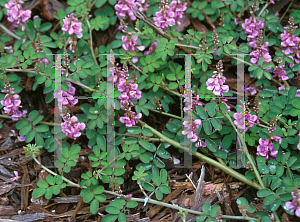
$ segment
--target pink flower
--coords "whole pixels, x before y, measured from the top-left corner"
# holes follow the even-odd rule
[[[63,120],[66,122],[61,123],[62,132],[66,134],[66,136],[70,138],[75,140],[77,137],[81,136],[81,132],[78,130],[84,130],[85,128],[85,124],[83,123],[77,123],[78,119],[76,116],[70,116],[70,113],[67,113],[64,117],[63,115]]]
[[[129,111],[124,114],[124,117],[120,117],[119,121],[122,123],[124,123],[126,127],[130,127],[135,126],[138,121],[142,116],[142,114],[140,113],[135,116],[134,117],[135,112],[131,111]]]
[[[293,212],[295,209],[295,215],[298,217],[300,217],[300,194],[299,189],[296,193],[296,194],[293,192],[291,192],[291,194],[293,198],[293,200],[285,203],[285,206],[290,210]]]
[[[216,75],[214,75],[206,81],[207,89],[213,91],[213,95],[214,94],[218,96],[223,96],[224,94],[225,93],[229,91],[229,86],[224,84],[226,80],[226,77],[223,76],[223,66],[222,61],[221,59],[217,65],[217,71],[212,72]]]
[[[71,15],[66,16],[63,20],[64,24],[62,28],[62,30],[66,32],[70,35],[76,35],[78,39],[79,38],[82,38],[83,34],[82,33],[82,23],[80,22],[78,22],[78,18],[74,17],[74,13],[69,14]]]
[[[61,90],[62,96],[63,97],[59,97],[58,92],[55,92],[53,93],[54,97],[58,99],[59,108],[62,113],[62,106],[66,107],[67,110],[71,110],[71,108],[75,106],[78,102],[78,99],[74,98],[75,92],[76,91],[75,87],[72,86],[70,82],[66,82],[66,86],[67,85],[69,86],[69,90],[68,92],[62,91]]]
[[[5,85],[6,90],[1,90],[1,92],[7,92],[7,94],[5,96],[4,100],[1,101],[1,103],[4,107],[4,112],[8,115],[12,116],[12,120],[15,121],[21,119],[26,116],[27,110],[20,111],[19,108],[21,104],[21,100],[19,98],[18,100],[19,96],[20,95],[14,94],[14,88],[7,89],[11,85],[7,85],[6,87]]]
[[[170,5],[168,5],[168,2],[164,0],[162,0],[161,3],[162,4],[159,11],[157,12],[156,13],[156,17],[153,17],[156,26],[160,28],[165,29],[169,26],[172,26],[176,24],[176,22],[179,26],[180,22],[179,20],[181,19],[184,12],[187,8],[187,4],[186,2],[183,6],[179,0],[175,1],[172,1]]]
[[[14,26],[18,24],[19,24],[20,27],[27,22],[27,21],[31,16],[31,11],[29,10],[24,11],[22,8],[21,4],[24,3],[23,1],[19,0],[11,0],[9,3],[5,4],[5,8],[7,8],[7,16],[9,17],[6,19],[12,23],[13,23],[12,28],[16,27]]]
[[[278,152],[278,151],[273,149],[273,143],[268,140],[270,139],[263,140],[265,139],[260,138],[259,140],[259,144],[261,144],[257,146],[257,155],[265,157],[268,161],[269,157],[269,155],[272,157],[276,157]]]
[[[18,176],[18,171],[14,171],[15,177],[10,178],[11,181],[18,181],[21,177]]]
[[[233,116],[236,120],[234,122],[238,129],[245,130],[246,133],[248,129],[248,127],[253,127],[253,124],[254,126],[256,119],[257,121],[257,117],[256,115],[252,115],[247,111],[243,111],[245,112],[238,113],[234,113]]]
[[[131,21],[132,21],[136,20],[136,16],[134,15],[133,10],[132,8],[136,7],[142,12],[146,12],[148,8],[150,5],[148,4],[148,0],[119,0],[117,4],[116,4],[114,8],[116,9],[116,14],[118,17],[120,19],[126,16],[127,13],[129,17]]]
[[[273,78],[278,77],[280,82],[282,82],[289,79],[287,75],[286,77],[286,72],[283,68],[286,66],[284,65],[278,65],[273,71],[273,73],[276,75],[273,75]]]

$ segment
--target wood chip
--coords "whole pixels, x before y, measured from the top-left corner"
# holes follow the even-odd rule
[[[41,221],[47,217],[53,216],[57,216],[55,215],[54,215],[46,213],[34,213],[32,214],[17,215],[11,217],[13,218],[10,219],[17,220],[24,222]]]
[[[162,202],[167,203],[176,198],[183,190],[183,188],[179,188],[177,189],[176,189],[165,197],[162,201]],[[163,207],[164,206],[157,205],[152,208],[151,209],[146,215],[151,218],[155,216]]]
[[[0,205],[0,216],[8,216],[17,214],[17,213],[16,209],[12,206],[8,206]]]
[[[0,187],[0,195],[2,195],[9,192],[11,190],[17,186],[13,183],[11,184],[5,184]]]

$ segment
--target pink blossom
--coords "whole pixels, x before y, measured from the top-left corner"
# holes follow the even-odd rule
[[[120,19],[126,16],[126,14],[128,15],[131,21],[137,20],[136,19],[136,17],[133,12],[133,8],[137,7],[141,12],[146,12],[148,8],[150,5],[148,4],[148,0],[119,0],[117,4],[116,4],[114,8],[116,9],[116,14],[118,17]]]
[[[243,111],[245,112],[238,113],[234,113],[233,116],[236,120],[234,122],[238,129],[245,130],[246,133],[248,129],[248,127],[253,127],[255,123],[256,119],[257,121],[257,117],[256,115],[252,115],[247,111]]]
[[[135,116],[134,117],[135,112],[131,111],[129,111],[124,114],[124,117],[120,117],[119,121],[122,123],[124,123],[126,127],[130,127],[135,126],[138,121],[142,116],[142,114],[140,113]]]
[[[75,87],[72,86],[70,82],[66,82],[66,86],[67,84],[69,88],[69,92],[61,91],[61,98],[58,94],[58,92],[55,92],[53,93],[54,97],[58,99],[59,108],[62,113],[62,106],[66,107],[67,110],[71,110],[71,108],[75,106],[78,102],[78,99],[74,98],[75,92],[76,91]]]
[[[62,117],[64,121],[65,122],[61,123],[62,132],[66,134],[66,136],[70,138],[75,140],[77,137],[81,136],[81,132],[78,130],[84,130],[85,128],[85,124],[83,123],[77,123],[78,119],[76,116],[70,116],[70,113],[68,113]]]
[[[273,145],[273,143],[268,139],[265,140],[261,138],[259,140],[259,144],[261,144],[257,146],[257,155],[265,157],[268,161],[269,157],[269,155],[272,157],[276,157],[278,152],[278,150],[274,150]]]
[[[292,211],[292,212],[295,211],[295,215],[298,217],[300,217],[300,190],[298,189],[299,190],[295,193],[296,192],[291,192],[292,198],[293,196],[293,200],[285,203],[285,205],[288,209]]]
[[[62,30],[66,32],[70,35],[76,35],[77,37],[78,38],[82,38],[83,34],[82,33],[82,23],[80,22],[78,22],[78,18],[74,17],[74,13],[69,14],[71,15],[66,16],[63,20],[64,24],[62,28]]]
[[[10,178],[11,181],[17,181],[21,178],[18,174],[18,171],[14,171],[15,177]]]
[[[261,28],[262,29],[264,27],[264,23],[260,21],[260,20],[254,17],[255,18],[250,17],[250,18],[245,20],[245,23],[242,24],[242,28],[245,29],[245,33],[248,34],[247,41],[250,42],[254,42],[254,44]],[[255,48],[254,46],[253,48]]]
[[[175,1],[175,0],[170,3],[170,5],[168,5],[168,2],[164,0],[162,0],[160,9],[157,13],[156,11],[156,17],[153,18],[155,22],[155,25],[160,28],[165,29],[169,26],[172,26],[176,24],[176,22],[179,26],[180,22],[179,20],[181,19],[184,12],[187,8],[187,4],[186,2],[183,6],[182,4],[180,1],[180,0]]]
[[[273,75],[273,78],[278,77],[280,82],[282,82],[289,79],[287,75],[286,77],[286,72],[283,68],[286,66],[282,65],[278,65],[273,71],[273,73],[276,75]]]
[[[221,59],[217,65],[217,71],[213,71],[214,75],[206,81],[207,89],[207,90],[211,90],[213,93],[214,94],[218,96],[223,96],[224,94],[225,93],[229,91],[229,86],[224,84],[226,80],[226,77],[223,76],[223,66],[222,61]]]
[[[7,8],[7,16],[9,17],[6,19],[12,23],[13,23],[12,28],[16,27],[14,26],[18,24],[19,24],[20,27],[27,22],[27,21],[31,16],[31,11],[29,10],[24,11],[22,8],[21,4],[24,3],[23,1],[19,0],[11,0],[9,3],[5,4],[5,8]]]
[[[15,121],[21,119],[26,116],[27,110],[20,111],[19,108],[21,104],[21,100],[19,98],[18,100],[19,96],[20,95],[14,94],[14,88],[12,88],[8,89],[9,86],[5,86],[6,90],[1,90],[1,92],[7,92],[7,94],[5,96],[4,100],[1,100],[1,103],[4,107],[4,112],[8,115],[12,116],[12,120]]]

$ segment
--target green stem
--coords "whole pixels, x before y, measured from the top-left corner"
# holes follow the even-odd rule
[[[0,28],[2,28],[6,33],[15,38],[19,40],[22,38],[12,32],[3,25],[0,23]]]
[[[116,133],[117,136],[125,136],[137,138],[141,138],[141,136],[128,133]],[[148,141],[157,142],[162,142],[160,138],[147,138],[146,140]]]
[[[170,208],[180,211],[180,210],[194,214],[199,215],[204,215],[204,213],[202,212],[197,211],[184,208],[180,207],[177,205],[170,204],[158,201],[151,199],[150,199],[146,202],[149,203],[154,204]],[[246,220],[254,220],[259,221],[255,218],[253,218],[238,216],[222,215],[222,218],[227,219]],[[33,158],[40,167],[48,172],[53,175],[55,176],[59,174],[57,174],[41,164],[36,158],[35,155],[32,155]],[[64,181],[68,183],[68,186],[77,187],[77,188],[81,188],[80,185],[74,183],[63,176],[60,177],[64,180]],[[104,193],[115,196],[119,196],[119,194],[111,191],[104,190],[103,193]],[[139,198],[127,198],[131,200],[144,203],[145,201],[145,199]],[[85,186],[81,187],[84,188],[88,188]]]
[[[43,125],[54,126],[62,126],[59,124],[57,124],[49,122],[40,121],[39,124]],[[6,119],[10,119],[11,121],[12,117],[11,116],[5,115],[0,115],[0,118]]]
[[[88,19],[86,20],[88,25],[90,37],[90,48],[92,55],[92,56],[94,60],[96,65],[98,65],[98,63],[95,56],[93,47],[92,32],[90,28],[90,25]]]
[[[150,111],[162,114],[168,116],[179,119],[181,120],[182,118],[178,116],[168,113],[164,112],[161,112],[157,110],[149,109],[149,111]]]
[[[258,17],[260,17],[264,10],[268,7],[269,3],[267,2],[260,12],[259,11]]]
[[[239,180],[259,190],[263,188],[260,185],[253,181],[248,179],[243,175],[234,170],[233,169],[226,166],[225,166],[217,161],[214,160],[198,152],[194,152],[193,155],[198,158],[202,161],[206,162],[220,169],[226,173]],[[156,130],[145,123],[143,121],[139,120],[139,123],[145,127],[149,129],[156,135],[161,138],[163,142],[166,142],[172,145],[185,151],[190,153],[190,149],[181,145],[181,144],[165,136]]]
[[[239,138],[243,146],[244,150],[245,153],[247,157],[251,164],[257,179],[258,180],[261,187],[264,188],[265,188],[265,186],[261,178],[259,173],[253,160],[251,155],[250,155],[244,140],[244,138],[242,138],[242,136],[235,126],[235,125],[232,120],[228,113],[225,113],[225,115],[230,122],[235,131],[236,131]]]

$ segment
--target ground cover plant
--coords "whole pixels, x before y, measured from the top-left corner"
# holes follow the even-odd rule
[[[0,0],[0,52],[1,124],[2,146],[0,150],[0,174],[1,184],[0,193],[1,217],[19,221],[46,221],[50,220],[87,221],[226,221],[300,221],[300,91],[299,86],[300,62],[300,11],[296,1],[230,0],[189,1],[121,0],[92,0],[42,1]],[[241,64],[243,84],[238,83]],[[241,94],[238,88],[242,88],[243,100],[238,102]],[[223,184],[220,188],[217,181]]]

